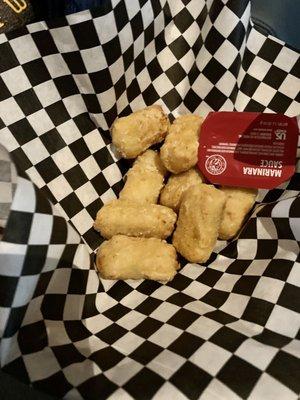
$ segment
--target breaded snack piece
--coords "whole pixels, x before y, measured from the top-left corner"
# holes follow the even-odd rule
[[[226,202],[224,212],[219,231],[219,238],[225,240],[231,239],[237,234],[241,227],[246,216],[253,206],[258,192],[257,189],[253,189],[233,187],[221,187],[220,189],[226,196]]]
[[[180,204],[182,197],[186,190],[195,185],[203,183],[204,179],[200,172],[197,168],[193,168],[189,170],[176,175],[171,175],[168,181],[162,191],[160,197],[160,204],[168,207],[173,209],[174,211],[178,212]]]
[[[130,159],[135,158],[151,146],[164,140],[168,130],[169,125],[169,121],[161,106],[157,105],[153,105],[141,110],[135,112],[125,117],[118,118],[114,123],[112,127],[112,141],[116,148],[123,158]]]
[[[217,240],[219,228],[226,200],[226,195],[221,191],[211,185],[199,184],[188,189],[183,196],[180,207],[179,216],[176,229],[173,236],[173,244],[179,253],[189,261],[196,263],[204,263],[209,259]]]
[[[97,214],[96,220],[94,224],[94,228],[101,233],[103,237],[108,239],[117,234],[139,237],[154,237],[164,239],[172,234],[177,217],[176,213],[172,210],[164,206],[153,204],[144,204],[122,200],[114,200],[103,206]]]
[[[152,150],[148,150],[139,156],[134,163],[132,168],[128,171],[126,183],[119,196],[122,199],[144,203],[156,204],[161,190],[164,183],[164,177],[167,172],[161,161],[158,153]]]
[[[102,244],[99,248],[97,254],[97,267],[102,278],[107,279],[148,279],[167,282],[173,279],[179,266],[177,259],[177,254],[174,247],[166,242],[156,238],[140,238],[117,235]]]
[[[201,124],[203,120],[202,117],[191,114],[177,117],[169,129],[169,132],[163,145],[160,153],[162,161],[167,169],[172,173],[177,174],[188,170],[196,165],[198,157],[198,148],[199,144],[198,141]]]

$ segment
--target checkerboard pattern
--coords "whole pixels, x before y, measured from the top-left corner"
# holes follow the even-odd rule
[[[8,154],[6,150],[0,145],[0,240],[7,222],[8,217],[15,190],[16,181],[17,177],[17,173],[15,167]]]
[[[0,246],[0,361],[2,369],[22,381],[59,398],[74,399],[166,399],[265,399],[296,400],[300,392],[299,361],[299,267],[300,219],[299,170],[289,182],[271,191],[261,191],[256,207],[237,240],[219,243],[210,260],[204,265],[189,264],[181,258],[182,268],[173,281],[165,285],[150,281],[100,281],[94,269],[94,251],[102,241],[92,228],[93,219],[101,205],[116,196],[122,186],[122,178],[129,165],[116,157],[110,143],[109,127],[117,116],[154,103],[162,104],[171,117],[188,111],[205,115],[211,110],[276,111],[292,116],[300,114],[299,93],[299,54],[275,38],[263,36],[251,26],[249,1],[181,1],[113,0],[105,2],[102,8],[73,15],[52,23],[38,23],[0,37],[0,142],[9,152],[18,170],[15,193],[9,201],[10,214]],[[7,153],[2,150],[0,159],[12,164]]]

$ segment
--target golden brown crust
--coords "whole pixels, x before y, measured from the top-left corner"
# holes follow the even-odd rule
[[[219,189],[226,195],[226,202],[224,212],[219,231],[219,238],[224,240],[228,240],[236,236],[241,228],[246,216],[253,206],[258,192],[257,189],[252,189],[233,187],[223,187]]]
[[[200,172],[197,168],[193,168],[185,172],[178,174],[171,175],[168,181],[162,191],[160,197],[160,204],[172,208],[177,213],[179,209],[182,197],[186,190],[195,185],[203,183],[204,179]]]
[[[177,217],[173,210],[160,205],[150,204],[144,204],[122,200],[114,200],[102,207],[98,213],[94,224],[94,228],[101,233],[104,238],[110,238],[115,235],[119,234],[124,235],[140,237],[154,237],[164,239],[172,234]]]
[[[102,244],[98,250],[97,255],[97,267],[102,278],[107,279],[148,279],[166,282],[172,280],[179,266],[177,259],[177,254],[174,247],[166,242],[156,238],[139,238],[117,235]]]
[[[218,233],[226,198],[225,194],[211,185],[199,184],[188,189],[183,196],[180,207],[179,215],[176,229],[173,236],[173,244],[179,253],[191,262],[198,263],[205,263],[209,258],[217,241]]]
[[[199,144],[198,141],[200,130],[200,128],[203,118],[192,114],[188,114],[177,118],[169,128],[169,132],[161,149],[160,153],[162,161],[167,169],[172,173],[177,174],[188,170],[196,165],[198,157],[198,148]]]
[[[125,185],[119,195],[120,199],[124,199],[144,203],[156,204],[164,182],[164,177],[167,172],[161,161],[158,153],[152,150],[148,150],[139,156],[134,163],[132,168],[128,171]]]
[[[146,150],[151,146],[164,140],[168,130],[169,125],[169,121],[161,106],[157,105],[153,105],[137,111],[125,117],[118,118],[114,123],[112,127],[112,142],[122,157],[128,159],[135,158]]]

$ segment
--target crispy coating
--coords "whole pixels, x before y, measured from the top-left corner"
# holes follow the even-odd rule
[[[198,141],[201,124],[203,120],[202,117],[191,114],[189,114],[177,118],[170,127],[165,142],[161,148],[161,159],[167,169],[172,173],[177,174],[188,170],[196,165],[198,157]]]
[[[200,172],[197,168],[193,168],[189,170],[176,175],[171,175],[168,181],[162,191],[160,197],[160,204],[168,207],[173,209],[174,211],[178,212],[180,204],[182,197],[186,190],[195,185],[203,183],[204,179]]]
[[[159,195],[164,183],[164,177],[167,172],[161,161],[158,153],[152,150],[148,150],[138,157],[134,163],[132,168],[128,171],[126,183],[119,196],[122,199],[144,203],[156,204],[158,200]]]
[[[173,236],[173,244],[179,253],[189,261],[196,263],[203,263],[208,260],[216,243],[220,224],[226,199],[226,195],[221,191],[215,188],[211,185],[199,184],[188,189],[183,196],[180,207],[179,216],[176,229]]]
[[[225,240],[231,239],[237,234],[241,227],[246,216],[251,209],[255,203],[256,196],[258,191],[256,189],[252,189],[233,187],[223,187],[219,189],[226,194],[226,202],[224,212],[219,231],[219,238]]]
[[[167,282],[173,279],[179,266],[177,259],[176,251],[174,247],[166,242],[156,238],[139,238],[120,235],[116,235],[108,241],[105,241],[98,250],[97,255],[97,267],[102,278],[107,279],[148,279]]]
[[[122,200],[113,200],[101,208],[97,214],[96,220],[94,224],[94,228],[101,233],[104,238],[110,238],[115,235],[119,234],[123,235],[141,237],[154,237],[164,239],[172,234],[177,217],[173,210],[163,206],[154,204],[144,204]]]
[[[130,159],[135,158],[151,146],[164,140],[168,130],[169,124],[168,118],[159,105],[154,105],[135,112],[125,117],[121,117],[114,122],[112,129],[112,141],[116,148],[123,158]]]

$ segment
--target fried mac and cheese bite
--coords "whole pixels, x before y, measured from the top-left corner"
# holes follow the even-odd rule
[[[156,204],[158,200],[159,195],[164,184],[164,178],[167,172],[161,161],[158,153],[152,150],[148,150],[139,156],[135,161],[132,167],[128,172],[126,182],[118,197],[122,199],[144,203]]]
[[[105,242],[98,248],[96,264],[102,278],[107,279],[148,279],[167,282],[173,279],[179,266],[177,259],[177,254],[175,248],[171,245],[162,240],[155,238],[140,238],[117,235]]]
[[[112,127],[112,141],[117,150],[123,158],[128,159],[135,158],[146,150],[151,146],[164,140],[168,130],[169,122],[167,115],[163,111],[162,107],[158,105],[153,105],[141,110],[139,110],[127,116],[119,118],[115,121]]]
[[[246,216],[249,212],[255,203],[255,201],[258,191],[257,189],[251,189],[235,187],[221,187],[220,189],[226,196],[226,202],[224,212],[221,223],[219,231],[219,238],[224,240],[228,240],[236,236],[241,228]]]
[[[173,236],[173,244],[179,253],[189,261],[195,263],[204,263],[209,259],[217,240],[219,228],[226,200],[226,195],[221,191],[215,188],[211,185],[199,184],[188,189],[183,196],[180,207],[178,220],[176,229]]]
[[[180,204],[182,197],[186,190],[195,185],[203,183],[204,179],[200,172],[197,168],[193,168],[189,170],[176,175],[175,174],[171,175],[168,181],[164,187],[161,193],[160,198],[160,204],[172,208],[176,212],[178,212]]]
[[[144,204],[123,200],[113,200],[101,208],[97,214],[96,220],[93,227],[105,238],[108,239],[117,234],[139,237],[152,237],[164,239],[172,234],[177,217],[176,213],[171,209],[161,205],[151,204]]]
[[[169,132],[161,149],[160,153],[162,161],[166,168],[172,173],[177,174],[188,170],[196,165],[198,157],[198,149],[199,143],[198,143],[200,128],[203,119],[199,116],[191,114],[178,117],[169,128]]]

